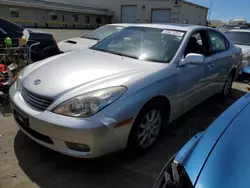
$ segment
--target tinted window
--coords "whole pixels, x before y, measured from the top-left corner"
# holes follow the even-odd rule
[[[227,44],[225,40],[224,36],[219,33],[215,31],[209,31],[208,34],[210,39],[211,45],[211,49],[213,54],[222,52],[227,50]]]
[[[246,45],[250,46],[250,32],[228,32],[224,34],[235,44],[242,45]]]
[[[182,31],[168,30],[152,28],[134,27],[128,27],[117,33],[107,38],[99,43],[93,47],[93,49],[123,56],[125,56],[141,60],[159,62],[166,62],[166,63],[170,62],[178,49],[180,45],[185,34],[186,33]]]
[[[7,34],[7,32],[1,28],[0,29],[0,39],[5,38]]]
[[[7,32],[9,37],[20,37],[24,34],[22,33],[24,29],[24,28],[16,24],[0,18],[0,25],[3,30]]]

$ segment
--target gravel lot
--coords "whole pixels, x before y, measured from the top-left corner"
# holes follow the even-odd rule
[[[164,136],[157,145],[148,152],[140,156],[136,156],[132,153],[120,152],[94,160],[77,159],[59,154],[43,147],[35,143],[24,135],[17,127],[14,123],[7,103],[1,100],[0,107],[3,115],[0,116],[0,188],[32,188],[36,187],[49,188],[66,188],[71,187],[94,188],[148,188],[152,187],[156,177],[170,157],[182,147],[184,143],[197,133],[205,129],[226,109],[233,103],[247,92],[250,88],[248,84],[238,83],[234,83],[232,94],[228,99],[222,99],[217,96],[212,97],[190,111],[171,124],[164,134]],[[53,33],[58,41],[66,38],[78,36],[90,31],[72,30],[46,30]]]

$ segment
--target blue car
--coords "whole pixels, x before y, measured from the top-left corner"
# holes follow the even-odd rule
[[[237,102],[234,104],[217,119],[207,130],[196,135],[168,162],[155,183],[154,188],[215,188],[250,188],[250,126],[249,122],[250,110],[250,94],[247,94]]]

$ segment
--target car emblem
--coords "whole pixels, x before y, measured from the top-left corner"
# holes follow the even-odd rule
[[[33,83],[34,85],[38,85],[42,82],[41,81],[40,79],[36,79]]]

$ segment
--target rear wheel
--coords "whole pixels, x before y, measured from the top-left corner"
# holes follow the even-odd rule
[[[227,79],[225,83],[222,91],[221,92],[222,95],[224,96],[228,96],[230,94],[232,87],[234,77],[232,72],[231,74],[230,72],[230,74]]]
[[[160,104],[159,102],[155,102],[155,103],[152,102],[144,107],[139,114],[136,119],[130,134],[128,146],[131,148],[142,151],[146,150],[155,144],[159,137],[161,130],[162,129],[164,125],[168,123],[169,109],[165,109],[167,108],[161,106],[165,104]]]

